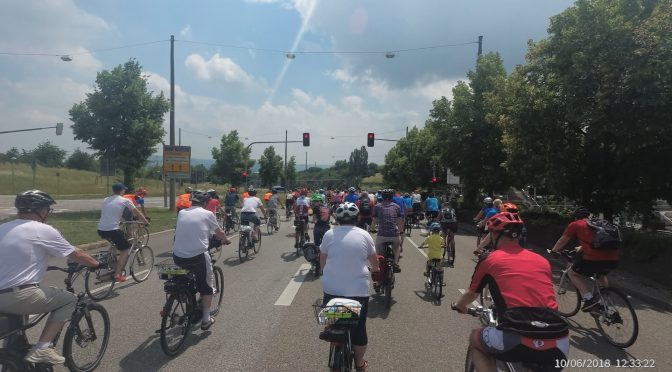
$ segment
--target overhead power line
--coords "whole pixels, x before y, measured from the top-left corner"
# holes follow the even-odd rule
[[[145,42],[124,45],[115,47],[95,49],[83,52],[73,53],[74,52],[62,53],[35,53],[13,52],[4,52],[0,51],[0,55],[21,56],[47,56],[52,57],[71,56],[84,55],[109,51],[123,49],[131,48],[161,43],[168,42],[170,41],[168,39],[164,40],[160,40]]]

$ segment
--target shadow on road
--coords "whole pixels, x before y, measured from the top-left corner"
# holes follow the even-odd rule
[[[430,303],[436,306],[441,306],[442,301],[437,299],[431,294],[429,290],[414,290],[415,295],[419,298],[426,302]]]
[[[392,300],[392,305],[390,309],[385,308],[385,298],[381,295],[375,294],[370,297],[369,303],[368,314],[367,318],[376,318],[387,319],[389,313],[396,301],[393,297]]]
[[[286,262],[292,262],[298,259],[300,257],[298,256],[297,256],[295,252],[283,252],[280,257]]]
[[[239,265],[243,263],[243,262],[250,261],[254,260],[257,257],[254,255],[249,255],[244,261],[240,261],[240,259],[236,256],[232,256],[225,259],[221,261],[224,265],[226,265],[230,267],[234,267]]]

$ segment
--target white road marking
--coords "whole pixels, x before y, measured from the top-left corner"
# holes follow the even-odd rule
[[[482,305],[479,302],[475,301],[473,301],[472,304],[473,307],[477,307]],[[462,294],[466,293],[466,290],[464,289],[458,289],[458,291]]]
[[[310,263],[306,263],[301,265],[285,289],[275,303],[276,306],[290,306],[294,298],[298,292],[301,286],[305,279],[308,272],[310,271],[311,265]]]
[[[406,238],[410,243],[411,244],[426,258],[428,257],[426,253],[425,253],[423,249],[419,248],[419,246],[411,239],[407,237]]]

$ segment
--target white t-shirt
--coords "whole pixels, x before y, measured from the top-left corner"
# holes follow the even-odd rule
[[[417,193],[413,193],[412,196],[412,203],[422,203],[422,199],[421,194]]]
[[[26,284],[40,283],[48,265],[49,256],[61,258],[66,257],[76,249],[64,239],[60,232],[51,226],[36,221],[21,219],[17,219],[0,225],[0,290]]]
[[[256,214],[256,209],[263,205],[261,201],[258,197],[254,196],[255,197],[249,197],[244,200],[242,204],[241,212],[255,212]]]
[[[115,194],[104,199],[101,208],[101,216],[96,229],[103,231],[110,231],[119,229],[119,225],[121,221],[123,212],[126,208],[131,211],[136,208],[131,201],[119,195]]]
[[[208,247],[209,238],[219,226],[216,219],[215,214],[199,206],[191,206],[193,207],[181,210],[177,217],[175,236],[173,244],[173,254],[182,258],[190,258],[206,252]]]
[[[364,230],[354,226],[338,226],[325,233],[319,250],[327,255],[326,262],[321,280],[323,291],[328,294],[347,297],[369,297],[369,281],[370,275],[368,257],[375,254],[375,245],[369,233]]]

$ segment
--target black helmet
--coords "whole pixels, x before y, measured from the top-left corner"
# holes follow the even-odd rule
[[[278,192],[278,190],[277,189],[273,189],[271,190],[272,194],[277,194]]]
[[[256,196],[257,194],[257,193],[256,189],[252,188],[248,190],[249,197],[250,196]]]
[[[56,204],[54,200],[50,195],[45,192],[38,190],[28,190],[16,195],[15,206],[19,212],[34,212],[39,210],[43,208],[47,208],[51,205]]]
[[[197,204],[202,205],[206,203],[211,199],[210,194],[207,193],[202,190],[197,190],[192,192],[191,197],[191,202]]]
[[[585,207],[581,206],[577,208],[576,208],[572,214],[573,219],[579,219],[588,217],[590,215],[590,211]]]
[[[383,200],[392,200],[394,194],[394,190],[392,189],[385,189],[381,191],[381,196]]]

